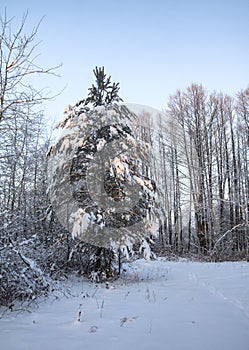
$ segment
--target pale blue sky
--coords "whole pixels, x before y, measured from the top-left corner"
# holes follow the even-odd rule
[[[62,116],[65,105],[70,104],[87,95],[87,90],[94,81],[92,70],[96,65],[105,66],[107,74],[112,76],[112,80],[121,82],[120,96],[127,102],[146,104],[159,109],[165,108],[169,95],[194,83],[201,83],[210,91],[216,90],[231,94],[249,86],[249,0],[243,0],[118,0],[81,0],[62,1],[0,0],[0,8],[1,16],[6,6],[8,16],[16,16],[16,20],[20,20],[24,12],[28,9],[29,15],[26,28],[33,27],[44,16],[36,39],[43,41],[37,49],[40,54],[38,61],[44,66],[51,66],[63,63],[59,71],[61,78],[42,81],[43,86],[49,86],[54,94],[66,86],[62,94],[47,106],[46,113],[53,119],[59,120]]]

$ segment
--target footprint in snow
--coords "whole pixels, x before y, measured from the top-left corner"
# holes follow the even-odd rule
[[[89,333],[93,333],[97,332],[98,328],[98,327],[94,325],[95,326],[91,326],[89,330]]]

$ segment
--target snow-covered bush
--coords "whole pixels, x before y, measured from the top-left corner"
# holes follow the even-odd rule
[[[32,300],[42,294],[47,295],[50,289],[49,278],[48,280],[34,259],[34,255],[35,246],[32,239],[20,241],[15,241],[9,238],[9,242],[7,242],[1,246],[0,269],[0,305],[8,306],[15,300]]]

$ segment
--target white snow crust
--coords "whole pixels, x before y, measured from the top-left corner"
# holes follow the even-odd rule
[[[249,350],[249,263],[245,262],[210,263],[200,263],[184,261],[176,262],[165,261],[161,260],[147,261],[141,260],[126,265],[121,278],[113,283],[96,285],[82,278],[74,277],[61,287],[61,291],[47,299],[38,301],[37,308],[28,313],[22,311],[10,312],[4,312],[0,309],[0,350],[70,350],[88,349],[95,350],[134,350],[160,350],[164,349],[173,350]],[[77,320],[79,315],[79,307],[81,311],[80,321]]]

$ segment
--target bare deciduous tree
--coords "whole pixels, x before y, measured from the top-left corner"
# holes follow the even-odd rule
[[[19,27],[14,33],[13,28],[13,18],[8,19],[6,13],[3,18],[0,19],[1,23],[0,48],[1,53],[0,58],[0,122],[4,119],[11,118],[16,112],[20,113],[20,106],[29,104],[31,106],[43,103],[43,102],[51,97],[45,95],[44,90],[37,90],[32,84],[32,77],[43,74],[47,75],[48,74],[56,75],[55,71],[59,66],[48,68],[43,68],[36,64],[36,52],[37,46],[36,39],[38,30],[40,23],[32,30],[30,34],[25,34],[25,25],[27,21],[28,13],[27,11],[24,15]]]
[[[33,77],[37,79],[40,75],[55,74],[55,68],[43,69],[36,64],[36,54],[37,47],[36,38],[39,24],[28,35],[25,31],[28,13],[24,15],[17,30],[13,19],[8,19],[6,14],[1,18],[0,37],[0,229],[1,233],[0,240],[1,253],[0,264],[1,285],[0,294],[0,303],[31,293],[35,294],[48,289],[41,272],[31,260],[35,242],[40,240],[39,234],[45,231],[46,224],[45,220],[47,205],[46,190],[44,184],[46,176],[45,170],[46,164],[44,144],[46,140],[45,121],[42,110],[44,102],[51,98],[44,90],[37,89]],[[28,288],[33,284],[34,288]]]

